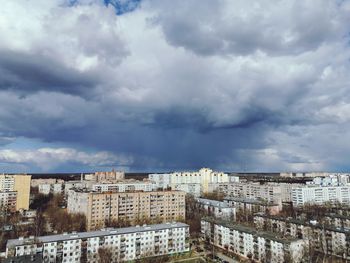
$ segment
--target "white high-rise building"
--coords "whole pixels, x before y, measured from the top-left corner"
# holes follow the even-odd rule
[[[220,172],[216,172],[208,168],[203,168],[196,172],[178,172],[163,174],[150,174],[149,179],[159,186],[158,187],[165,189],[169,187],[174,190],[174,189],[185,191],[197,197],[204,193],[207,193],[215,190],[220,183],[229,183],[230,180],[228,174]]]

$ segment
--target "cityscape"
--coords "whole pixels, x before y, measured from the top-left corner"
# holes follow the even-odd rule
[[[41,176],[0,174],[1,240],[1,254],[3,262],[347,262],[350,258],[350,174],[313,172],[305,173],[233,173],[217,172],[207,167],[197,171],[148,174],[136,179],[122,171],[110,171],[82,174],[65,180],[53,175]]]
[[[320,263],[350,263],[350,0],[0,0],[0,263]]]

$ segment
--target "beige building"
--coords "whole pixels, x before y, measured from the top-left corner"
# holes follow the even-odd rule
[[[29,208],[30,187],[31,183],[31,175],[7,175],[4,174],[0,175],[0,192],[17,191],[16,208],[17,211],[21,209],[28,210]]]
[[[68,200],[67,207],[69,213],[81,213],[86,215],[87,230],[98,229],[104,227],[106,222],[110,221],[123,219],[128,221],[135,222],[140,219],[160,219],[164,221],[171,221],[185,218],[185,193],[180,191],[163,191],[141,192],[98,192],[82,190],[71,190],[68,194]]]
[[[93,174],[88,174],[82,175],[81,180],[91,181],[98,182],[114,182],[122,180],[126,179],[125,178],[125,174],[123,171],[119,171],[111,170],[113,171],[100,172],[96,172]]]

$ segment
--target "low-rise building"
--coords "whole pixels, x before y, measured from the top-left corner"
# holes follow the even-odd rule
[[[302,239],[298,239],[289,237],[283,237],[273,233],[264,231],[259,231],[254,228],[230,223],[226,221],[217,221],[206,218],[201,221],[201,233],[205,239],[215,246],[232,253],[259,262],[269,262],[273,263],[288,262],[302,262],[304,255],[305,243]]]
[[[266,215],[264,214],[256,214],[254,217],[254,223],[257,228],[271,231],[289,237],[301,238],[306,241],[310,251],[314,250],[328,255],[332,255],[346,260],[350,260],[350,250],[348,249],[350,246],[350,230],[345,228],[337,227],[319,223],[315,221],[306,221],[301,219],[297,219]]]
[[[236,214],[236,209],[225,202],[214,200],[201,198],[197,198],[198,205],[204,210],[208,216],[212,216],[218,218],[223,218],[235,220]]]
[[[99,263],[99,251],[104,250],[110,252],[110,262],[121,262],[156,256],[169,255],[177,253],[189,252],[189,227],[187,224],[174,222],[154,225],[112,229],[105,229],[97,231],[55,235],[25,238],[7,240],[6,253],[6,258],[14,258],[34,255],[39,258],[42,258],[44,262],[84,262]]]
[[[62,194],[63,192],[63,188],[64,184],[60,183],[54,183],[50,184],[40,184],[38,185],[38,189],[39,193],[46,195],[51,194]]]
[[[278,204],[273,203],[264,201],[265,200],[251,199],[235,197],[228,197],[224,199],[224,202],[228,204],[232,207],[234,207],[238,210],[242,211],[244,213],[255,213],[260,212],[267,213],[273,215],[277,215],[281,210],[281,206]]]
[[[180,191],[162,191],[140,192],[96,192],[88,190],[70,190],[68,194],[67,208],[69,213],[83,213],[86,217],[86,224],[88,230],[101,228],[105,226],[106,222],[116,220],[126,220],[132,222],[137,222],[141,219],[145,219],[165,221],[171,221],[185,218],[185,193]]]

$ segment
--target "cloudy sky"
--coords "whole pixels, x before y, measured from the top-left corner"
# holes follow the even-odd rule
[[[350,171],[350,1],[324,0],[255,0],[188,0],[184,1],[164,0],[49,0],[0,0],[0,172],[77,172],[116,168],[131,171],[159,171],[195,169],[205,166],[227,171]]]

